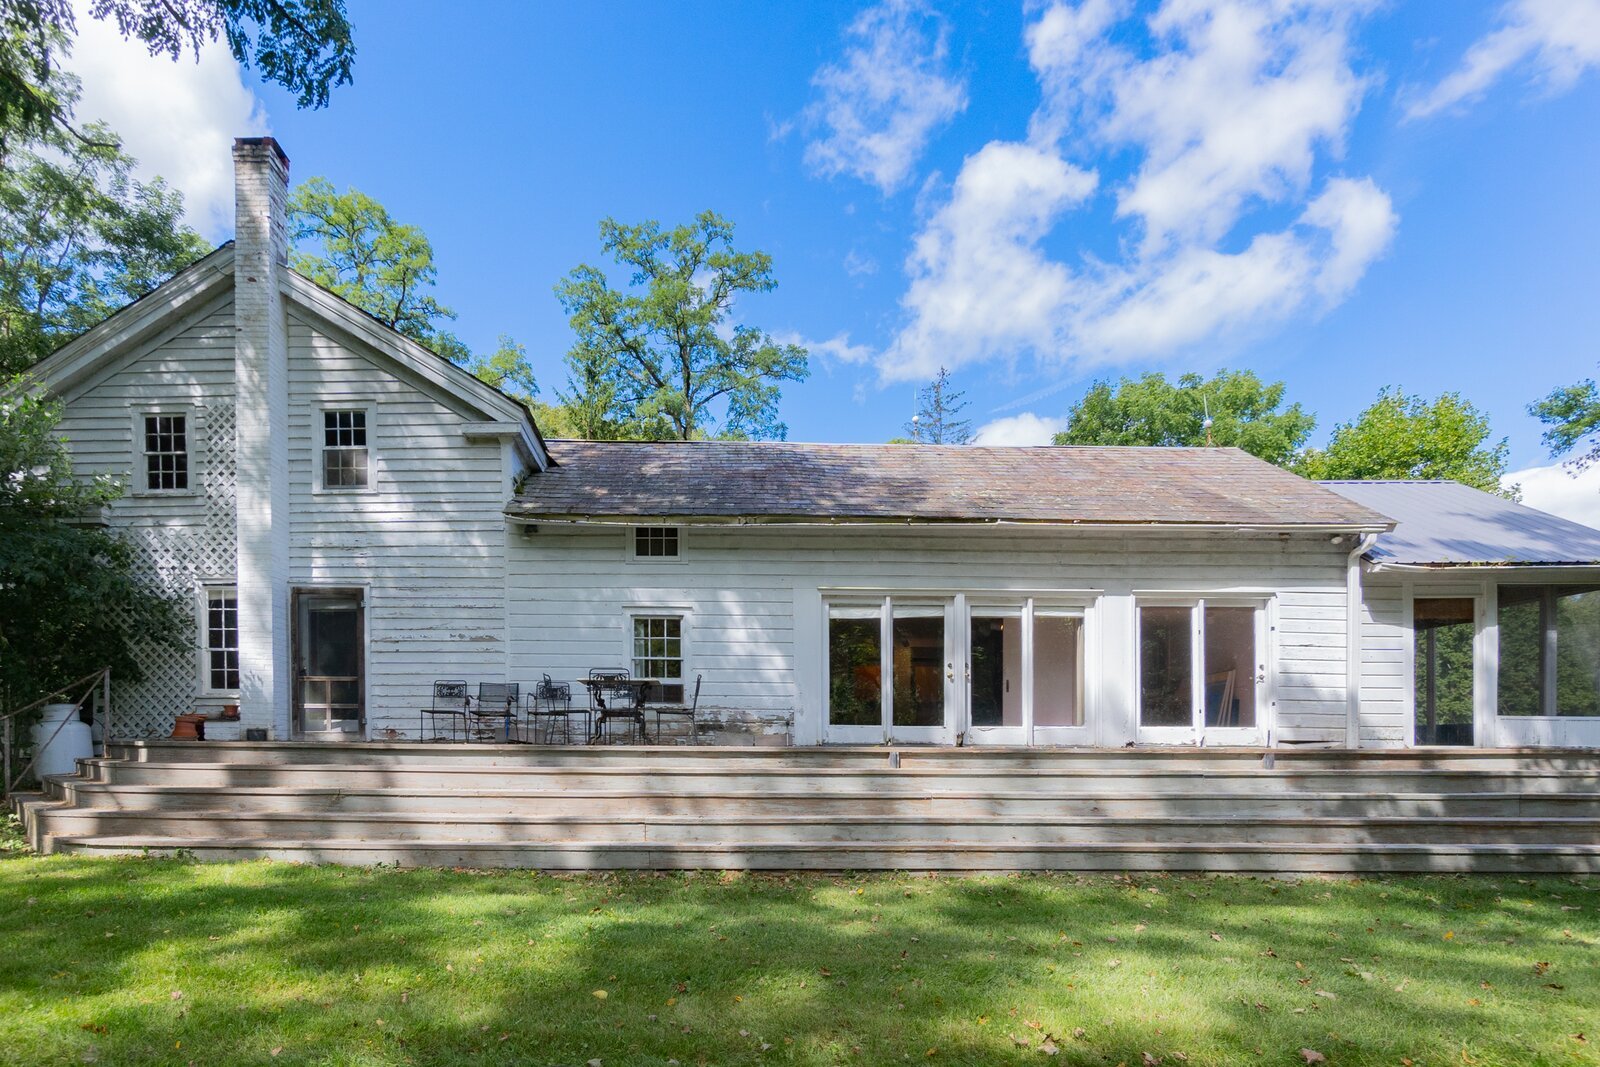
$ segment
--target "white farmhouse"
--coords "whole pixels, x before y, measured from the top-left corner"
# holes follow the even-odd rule
[[[287,156],[270,137],[236,141],[237,238],[47,359],[36,375],[66,406],[62,426],[81,472],[124,476],[130,488],[106,519],[135,541],[152,578],[194,604],[195,649],[153,661],[145,683],[118,686],[113,705],[122,734],[164,737],[177,714],[238,706],[239,720],[212,722],[209,737],[417,739],[430,734],[436,680],[518,684],[523,702],[544,678],[571,686],[596,669],[626,669],[654,702],[694,704],[709,740],[774,743],[1088,746],[1165,745],[1402,747],[1418,744],[1600,744],[1600,533],[1453,485],[1313,484],[1234,449],[998,448],[733,443],[544,442],[527,409],[287,268]],[[1450,540],[1472,524],[1472,550]]]

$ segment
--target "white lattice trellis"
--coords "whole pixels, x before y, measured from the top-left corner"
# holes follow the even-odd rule
[[[192,603],[201,582],[232,582],[236,564],[236,469],[235,412],[232,398],[217,398],[204,405],[197,434],[202,496],[200,522],[181,525],[124,528],[123,534],[134,548],[141,576],[169,594]],[[176,714],[193,710],[200,685],[199,662],[193,647],[175,649],[150,647],[140,651],[146,677],[138,682],[116,681],[113,699],[117,734],[134,737],[164,735],[170,731]]]

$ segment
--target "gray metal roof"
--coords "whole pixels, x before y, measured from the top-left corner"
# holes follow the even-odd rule
[[[1242,527],[1380,529],[1389,525],[1381,515],[1306,480],[1234,448],[1007,447],[711,441],[649,443],[553,441],[548,444],[556,466],[528,477],[507,511],[531,519],[671,518],[683,522],[1005,522],[1238,525]]]
[[[1321,483],[1332,491],[1396,520],[1395,530],[1381,534],[1367,558],[1377,564],[1428,565],[1600,565],[1600,531],[1452,481],[1432,481],[1328,481]]]

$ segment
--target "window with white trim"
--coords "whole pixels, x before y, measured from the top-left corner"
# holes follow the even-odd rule
[[[678,559],[680,552],[680,529],[675,527],[643,526],[635,528],[634,533],[633,554],[636,559],[647,560]]]
[[[322,444],[322,486],[326,489],[367,489],[370,485],[370,455],[368,439],[367,411],[361,408],[351,409],[332,409],[323,411]]]
[[[212,691],[223,692],[237,691],[240,685],[238,610],[237,590],[231,587],[213,587],[206,590],[204,633],[205,668],[207,688]]]
[[[145,464],[145,490],[153,492],[183,492],[189,490],[189,439],[186,414],[147,413],[142,417],[143,439],[143,452]]]
[[[684,700],[683,617],[679,615],[633,615],[631,619],[632,644],[631,671],[634,678],[656,682],[646,696],[651,702],[680,703]]]

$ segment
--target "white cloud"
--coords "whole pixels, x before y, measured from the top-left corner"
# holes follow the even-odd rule
[[[1503,476],[1502,485],[1519,485],[1522,493],[1522,503],[1532,507],[1600,530],[1600,466],[1591,466],[1574,476],[1562,464],[1524,469]]]
[[[782,344],[795,344],[806,348],[810,355],[844,364],[862,364],[870,362],[876,353],[869,345],[851,343],[848,333],[842,332],[825,340],[813,340],[793,331],[779,331],[772,335],[774,340]]]
[[[122,39],[114,24],[92,18],[79,0],[76,15],[79,36],[68,66],[82,81],[82,97],[75,113],[80,120],[105,120],[120,137],[125,150],[139,161],[138,175],[145,179],[159,175],[184,193],[188,221],[209,238],[227,237],[233,228],[232,139],[268,133],[267,117],[261,103],[241,79],[241,71],[224,44],[214,42],[202,48],[198,59],[189,51],[175,61],[164,55],[152,57],[141,44]]]
[[[1550,93],[1568,90],[1590,67],[1600,67],[1600,0],[1512,0],[1501,8],[1498,27],[1473,44],[1464,55],[1461,65],[1434,88],[1413,100],[1407,112],[1409,118],[1423,118],[1481,97],[1502,75],[1521,66]]]
[[[948,27],[942,18],[918,0],[887,0],[860,13],[846,31],[852,42],[839,62],[819,68],[812,81],[821,96],[805,111],[808,124],[825,130],[806,144],[805,160],[816,172],[829,176],[851,174],[891,194],[906,182],[935,130],[964,110],[967,100],[964,82],[948,72]]]
[[[888,381],[925,378],[933,369],[1031,353],[1046,364],[1097,364],[1165,355],[1324,310],[1345,298],[1391,242],[1398,221],[1388,196],[1364,176],[1313,180],[1318,159],[1338,155],[1368,83],[1352,66],[1350,38],[1354,17],[1372,6],[1370,0],[1168,0],[1141,26],[1131,26],[1123,0],[1090,0],[1075,6],[1058,0],[1041,11],[1027,30],[1028,53],[1044,92],[1026,143],[992,142],[966,159],[946,201],[931,210],[907,260],[906,322],[879,365]],[[1110,262],[1052,257],[1044,244],[1096,190],[1096,175],[1071,160],[1094,152],[1122,153],[1132,149],[1138,161],[1126,182],[1109,187],[1118,217],[1133,228],[1119,255]],[[1253,211],[1299,207],[1293,223],[1249,234]],[[1137,54],[1120,44],[1142,28],[1149,45]]]
[[[1002,446],[1025,445],[1047,445],[1052,442],[1054,434],[1066,428],[1066,420],[1045,418],[1030,412],[1001,418],[981,426],[976,432],[973,443],[979,445]]]
[[[965,161],[948,201],[936,211],[917,238],[906,266],[912,282],[902,301],[912,317],[884,355],[883,374],[894,381],[930,378],[941,366],[953,368],[1024,348],[1051,348],[1058,341],[1060,311],[1071,302],[1074,278],[1066,266],[1048,259],[1039,245],[1066,211],[1093,192],[1097,176],[1070,165],[1052,152],[1017,143],[992,142]]]

